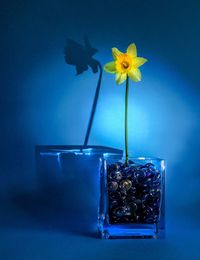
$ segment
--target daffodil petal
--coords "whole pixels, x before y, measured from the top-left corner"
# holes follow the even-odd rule
[[[115,60],[117,59],[117,55],[118,56],[122,54],[124,54],[116,48],[114,48],[116,47],[112,48],[112,55]]]
[[[133,68],[135,69],[130,70],[128,74],[128,75],[132,80],[136,82],[141,81],[141,74],[140,70],[136,68],[137,69]]]
[[[121,84],[126,80],[127,76],[127,74],[125,73],[116,73],[116,82],[117,84]]]
[[[135,44],[133,43],[129,45],[127,49],[127,53],[133,57],[136,57],[137,55],[137,49]]]
[[[142,66],[143,64],[147,62],[147,59],[140,57],[135,57],[133,60],[133,66],[138,67]]]
[[[110,62],[109,62],[104,65],[104,70],[109,73],[113,73],[112,74],[116,72],[116,68],[115,63],[114,61]]]

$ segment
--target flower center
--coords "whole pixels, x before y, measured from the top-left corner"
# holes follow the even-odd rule
[[[116,71],[122,73],[127,73],[131,70],[132,66],[132,57],[125,53],[126,54],[122,54],[117,57],[116,64]]]
[[[122,66],[124,69],[128,69],[129,65],[130,64],[126,61],[124,61],[122,62]]]

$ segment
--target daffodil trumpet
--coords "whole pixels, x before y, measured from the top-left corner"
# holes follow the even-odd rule
[[[137,56],[137,50],[136,45],[133,43],[128,46],[126,53],[122,53],[121,51],[116,48],[112,48],[112,55],[114,59],[114,61],[109,62],[104,65],[104,70],[109,73],[114,74],[115,74],[115,79],[117,84],[121,84],[125,81],[126,81],[125,102],[125,164],[128,164],[128,105],[129,83],[129,78],[135,82],[137,82],[141,81],[142,76],[139,67],[143,65],[147,60],[147,59],[140,57]]]

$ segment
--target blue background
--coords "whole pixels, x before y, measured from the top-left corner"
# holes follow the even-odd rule
[[[175,0],[171,1],[128,1],[98,0],[52,1],[43,0],[29,1],[12,0],[1,2],[1,40],[0,55],[1,59],[0,108],[1,115],[0,138],[0,224],[1,228],[0,239],[0,259],[106,259],[200,259],[198,244],[200,228],[200,177],[199,162],[200,128],[199,115],[200,79],[199,75],[200,45],[200,20],[199,16],[200,4],[198,0],[184,1]],[[67,36],[81,43],[86,34],[93,46],[99,50],[95,57],[103,64],[112,59],[110,49],[115,46],[124,51],[130,42],[136,42],[139,56],[148,58],[149,62],[142,67],[143,81],[137,84],[131,82],[130,95],[129,135],[130,149],[135,156],[158,156],[166,159],[168,164],[166,186],[167,236],[162,240],[126,240],[102,241],[93,236],[70,233],[64,228],[47,227],[38,224],[31,214],[27,215],[16,202],[15,198],[19,192],[30,193],[37,188],[37,180],[35,172],[34,149],[35,144],[82,144],[86,130],[98,76],[90,70],[76,77],[74,67],[65,64],[63,50]],[[104,74],[100,96],[90,140],[90,144],[111,146],[123,149],[124,86],[116,86],[112,75]]]

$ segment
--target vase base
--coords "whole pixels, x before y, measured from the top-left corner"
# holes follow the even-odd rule
[[[125,224],[121,225],[119,224],[115,225],[101,226],[99,226],[99,232],[102,239],[114,239],[123,238],[142,239],[149,239],[147,238],[154,239],[163,238],[164,236],[164,230],[157,228],[159,227],[155,224]]]

